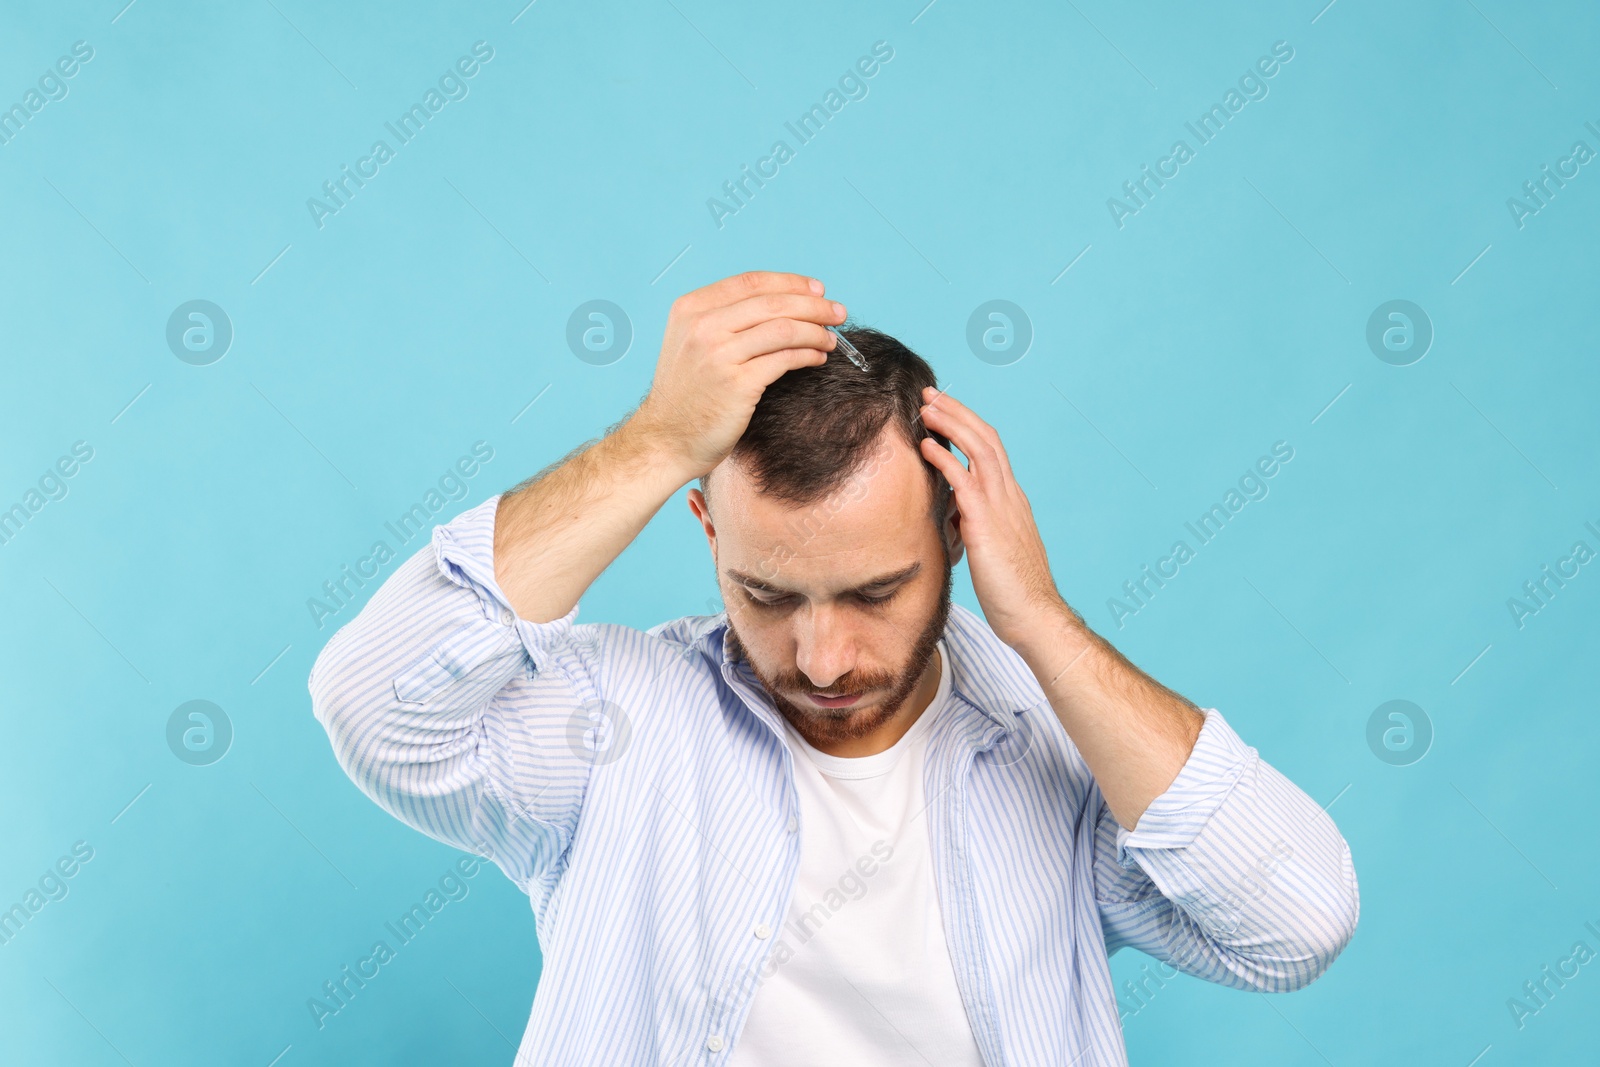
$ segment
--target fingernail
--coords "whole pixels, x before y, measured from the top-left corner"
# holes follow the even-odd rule
[[[813,278],[809,282],[810,290],[816,295],[821,295],[824,291],[824,285],[820,280]]]
[[[841,303],[833,302],[832,305],[832,309],[835,315],[842,317],[846,316],[846,309]]]

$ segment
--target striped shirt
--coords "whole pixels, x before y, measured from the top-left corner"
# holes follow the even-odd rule
[[[579,606],[549,623],[518,619],[493,576],[495,496],[433,530],[432,542],[405,561],[320,652],[308,681],[314,710],[345,773],[386,811],[433,838],[491,859],[529,896],[545,961],[517,1065],[728,1065],[774,940],[760,935],[784,922],[800,863],[795,769],[781,719],[746,662],[728,656],[726,615],[686,616],[648,629],[576,621]],[[1324,971],[1352,936],[1360,906],[1350,850],[1326,812],[1239,738],[1213,707],[1179,775],[1128,831],[1119,824],[1028,666],[975,613],[953,603],[945,633],[954,700],[929,732],[923,772],[933,873],[956,982],[979,1049],[987,1065],[1127,1064],[1108,955],[1130,945],[1189,974],[1238,989],[1280,993],[1302,988]]]

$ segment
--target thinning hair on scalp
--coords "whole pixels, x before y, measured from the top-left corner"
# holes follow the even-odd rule
[[[942,524],[950,488],[942,473],[920,456],[919,440],[929,436],[948,451],[949,439],[927,428],[920,417],[923,388],[938,385],[930,365],[895,338],[878,330],[846,324],[837,329],[863,354],[871,369],[864,372],[837,348],[829,353],[825,364],[788,371],[765,389],[748,425],[729,456],[752,480],[758,491],[796,508],[814,504],[836,491],[872,458],[874,444],[888,424],[917,453],[927,476],[930,490],[930,515],[936,524]],[[708,477],[702,476],[698,483],[709,504]]]

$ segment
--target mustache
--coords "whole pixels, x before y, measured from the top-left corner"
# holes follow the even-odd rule
[[[841,697],[884,688],[892,684],[896,678],[887,674],[875,676],[859,675],[852,677],[849,684],[837,684],[825,690],[815,690],[804,676],[798,672],[788,677],[780,676],[774,680],[778,688],[800,692],[821,697]]]
[[[842,681],[824,690],[817,690],[805,675],[796,669],[782,672],[769,678],[766,684],[777,690],[810,694],[822,697],[835,697],[851,695],[871,690],[880,690],[892,686],[898,678],[892,672],[882,671],[874,673],[855,672]],[[736,659],[747,659],[747,654],[731,624],[725,639]]]

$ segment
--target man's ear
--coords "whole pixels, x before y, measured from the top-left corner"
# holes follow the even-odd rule
[[[709,503],[699,488],[691,488],[686,495],[691,511],[700,522],[714,554],[716,533],[709,511]]]
[[[964,544],[961,532],[961,514],[953,491],[949,491],[944,520],[941,526],[941,533],[946,545],[952,567],[959,563],[964,553]]]

